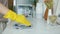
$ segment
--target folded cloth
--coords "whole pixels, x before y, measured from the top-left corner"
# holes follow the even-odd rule
[[[45,3],[48,9],[49,7],[49,9],[53,8],[53,0],[48,1],[50,2],[45,2]]]

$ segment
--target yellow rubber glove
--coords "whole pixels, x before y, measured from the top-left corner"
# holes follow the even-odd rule
[[[17,22],[18,23],[28,26],[30,26],[31,25],[29,21],[26,19],[24,15],[18,15],[14,12],[11,10],[10,9],[7,13],[7,14],[4,15],[4,18],[8,18]]]

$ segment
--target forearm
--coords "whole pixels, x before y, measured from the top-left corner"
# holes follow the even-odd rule
[[[5,7],[5,6],[0,3],[0,13],[4,15],[6,14],[9,9]]]

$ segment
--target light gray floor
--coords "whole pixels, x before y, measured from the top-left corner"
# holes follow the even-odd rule
[[[41,19],[36,18],[38,19],[34,18],[33,21],[31,18],[30,20],[32,24],[32,28],[20,29],[22,28],[18,29],[15,29],[13,26],[14,23],[12,23],[8,25],[3,33],[4,34],[60,34],[60,25],[56,26],[53,26],[47,25],[46,21],[44,21],[44,20],[40,18]]]

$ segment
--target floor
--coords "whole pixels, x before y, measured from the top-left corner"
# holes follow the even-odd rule
[[[17,29],[13,26],[15,24],[13,23],[8,23],[8,25],[2,34],[60,34],[60,25],[54,25],[56,26],[48,25],[47,26],[47,22],[42,19],[44,18],[32,18],[34,19],[30,19],[30,21],[32,25],[32,26],[33,27],[29,28],[21,29],[23,28]]]

